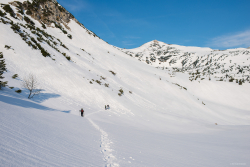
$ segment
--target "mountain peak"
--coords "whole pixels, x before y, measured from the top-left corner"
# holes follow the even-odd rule
[[[153,40],[154,43],[159,43],[159,41],[157,40]]]
[[[237,80],[248,80],[249,76],[243,75],[241,74],[245,73],[249,73],[248,69],[245,67],[244,63],[249,61],[248,59],[244,59],[245,60],[239,63],[239,59],[243,59],[243,54],[244,55],[249,55],[250,53],[247,49],[242,48],[226,50],[222,51],[218,50],[214,50],[210,48],[195,47],[189,46],[183,46],[171,44],[167,44],[163,42],[157,40],[153,40],[139,47],[139,48],[124,50],[125,53],[141,61],[158,68],[175,68],[179,71],[184,71],[189,72],[193,70],[198,70],[208,74],[213,73],[220,74],[215,77],[222,77],[227,78],[230,76],[235,78],[237,72]],[[236,69],[233,72],[233,66]],[[235,58],[236,55],[238,58]]]

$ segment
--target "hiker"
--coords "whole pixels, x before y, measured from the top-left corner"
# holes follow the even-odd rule
[[[107,105],[107,109],[109,109],[109,105]]]
[[[105,104],[105,106],[105,111],[107,108]]]
[[[83,117],[84,111],[82,107],[80,111],[81,113],[82,118]]]

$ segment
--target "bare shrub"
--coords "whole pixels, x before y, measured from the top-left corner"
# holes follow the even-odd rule
[[[30,99],[34,97],[34,96],[39,94],[41,91],[42,90],[38,88],[39,85],[37,79],[33,74],[29,74],[29,76],[25,77],[23,81],[23,87],[29,90],[29,94],[28,98]]]

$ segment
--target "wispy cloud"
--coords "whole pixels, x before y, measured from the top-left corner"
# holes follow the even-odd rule
[[[208,44],[209,46],[218,47],[228,48],[231,47],[249,47],[250,45],[250,30],[246,30],[246,31],[241,32],[230,35],[226,35],[217,37],[212,39]]]

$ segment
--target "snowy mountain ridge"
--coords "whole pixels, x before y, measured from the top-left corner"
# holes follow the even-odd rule
[[[222,51],[218,50],[214,50],[209,48],[191,47],[182,46],[176,45],[172,45],[161,42],[155,40],[145,44],[138,48],[132,49],[123,49],[123,52],[141,61],[158,68],[172,68],[178,72],[180,71],[189,73],[190,75],[196,72],[197,70],[205,76],[204,79],[207,78],[214,77],[221,81],[239,82],[243,82],[249,83],[250,71],[250,48],[246,48],[230,49]]]
[[[0,92],[0,166],[107,166],[111,167],[126,166],[160,166],[211,166],[218,167],[238,164],[249,165],[249,144],[250,106],[249,102],[250,86],[245,78],[245,84],[240,85],[230,82],[219,82],[215,78],[204,75],[200,69],[205,62],[198,62],[196,66],[191,65],[197,57],[182,55],[186,52],[196,54],[213,52],[210,48],[202,49],[169,45],[159,42],[155,44],[150,42],[135,51],[131,51],[132,57],[125,53],[129,51],[115,47],[100,39],[92,32],[88,30],[55,1],[47,0],[20,1],[2,0],[0,7],[0,43],[1,83],[5,83]],[[157,64],[151,66],[134,58],[133,54],[140,52],[151,53],[155,54],[155,63],[160,61],[156,55],[158,51],[166,51],[166,56],[171,56],[165,63],[169,65],[161,67]],[[28,100],[29,91],[23,86],[25,78],[31,74],[35,77],[41,93]],[[79,109],[84,108],[84,118],[80,117]],[[216,71],[215,65],[210,63],[214,76]],[[183,69],[181,63],[185,58],[188,61]],[[169,63],[169,59],[176,59],[176,63]],[[248,55],[240,52],[238,58]],[[216,55],[212,62],[218,63]],[[105,106],[109,104],[110,108],[105,110]],[[190,82],[193,78],[199,82]],[[7,70],[2,70],[2,63]],[[236,72],[234,68],[232,73]]]

